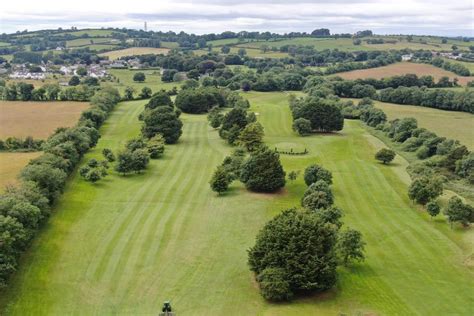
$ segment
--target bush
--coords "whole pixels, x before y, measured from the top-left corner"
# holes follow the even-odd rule
[[[382,148],[375,154],[375,158],[380,161],[384,163],[382,164],[387,164],[391,162],[395,158],[395,154],[396,155],[394,151],[390,149]]]
[[[147,149],[150,155],[150,158],[155,159],[156,159],[162,156],[164,152],[165,148],[165,141],[164,137],[160,134],[156,134],[156,135],[147,141]]]
[[[438,177],[431,177],[423,176],[415,179],[410,185],[408,190],[408,194],[411,200],[415,201],[420,204],[425,205],[425,204],[441,195],[443,191],[443,187],[442,180]]]
[[[144,82],[146,78],[145,74],[142,72],[138,72],[133,75],[133,81],[138,82]]]
[[[294,121],[292,127],[294,131],[298,133],[301,136],[306,136],[310,134],[311,134],[312,130],[310,121],[304,118],[299,118],[295,120]]]
[[[449,199],[448,204],[444,212],[448,218],[448,220],[451,224],[457,222],[461,223],[463,226],[467,226],[474,221],[474,208],[468,204],[464,204],[460,198],[456,196]]]
[[[293,297],[293,293],[287,280],[284,269],[278,268],[272,268],[270,267],[263,270],[257,277],[257,282],[259,282],[261,294],[264,298],[270,301],[288,301]]]
[[[168,106],[172,108],[173,108],[173,103],[169,95],[166,91],[162,90],[161,91],[154,93],[151,97],[149,101],[145,106],[145,108],[149,109],[153,109],[158,107],[159,106]]]
[[[332,176],[331,172],[321,166],[314,164],[309,166],[305,169],[304,176],[304,180],[306,184],[306,185],[310,186],[311,184],[315,183],[320,180],[324,181],[328,184],[332,184]]]
[[[231,182],[231,178],[228,173],[224,166],[219,166],[214,173],[210,182],[211,189],[219,194],[219,195],[224,192],[228,190],[228,187]]]

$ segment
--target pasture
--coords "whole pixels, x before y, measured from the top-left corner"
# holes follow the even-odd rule
[[[413,117],[417,119],[419,126],[432,131],[441,136],[458,140],[463,144],[467,146],[470,150],[474,150],[474,115],[472,114],[463,112],[447,111],[437,109],[418,106],[404,105],[375,101],[375,106],[383,110],[387,115],[389,120],[407,117]]]
[[[0,294],[0,310],[10,315],[77,314],[156,314],[164,300],[170,299],[177,312],[184,315],[317,315],[364,314],[403,315],[415,314],[434,315],[469,315],[474,307],[471,291],[474,284],[473,273],[464,266],[468,248],[463,239],[466,233],[461,229],[440,229],[438,223],[447,226],[442,218],[431,221],[411,204],[406,195],[408,177],[404,169],[408,163],[399,157],[390,167],[375,162],[372,155],[384,144],[367,133],[359,121],[347,121],[344,130],[338,133],[298,138],[291,129],[291,120],[286,93],[251,93],[246,94],[265,129],[265,139],[270,147],[279,146],[308,148],[310,154],[303,156],[281,156],[285,171],[302,170],[311,163],[320,163],[333,172],[336,204],[345,210],[344,223],[363,232],[367,245],[367,261],[341,270],[337,287],[324,294],[304,297],[287,304],[270,304],[262,299],[246,263],[246,251],[254,242],[255,235],[265,222],[285,208],[297,205],[306,187],[301,176],[276,195],[248,193],[236,182],[228,193],[220,198],[210,190],[208,182],[214,169],[231,149],[207,123],[205,116],[183,114],[184,130],[179,144],[167,146],[164,158],[153,161],[145,173],[123,177],[113,173],[102,182],[93,185],[74,175],[55,209],[55,213],[28,252],[8,291]],[[101,130],[102,136],[97,147],[85,158],[99,158],[102,148],[121,149],[127,139],[138,135],[140,127],[137,117],[146,101],[121,102]]]
[[[167,83],[161,81],[161,75],[159,69],[143,69],[139,70],[119,69],[110,69],[109,73],[117,78],[118,78],[119,82],[106,82],[102,84],[105,86],[111,86],[119,90],[120,93],[123,94],[127,86],[134,87],[137,95],[141,91],[143,87],[149,87],[154,93],[162,89],[169,90],[175,86],[179,86],[181,84],[175,82]],[[145,82],[137,82],[133,81],[133,75],[137,72],[141,72],[145,73],[146,78]]]
[[[41,152],[24,152],[26,153],[18,152],[0,152],[0,192],[3,191],[6,185],[13,185],[17,183],[17,177],[22,168],[32,159],[36,158],[42,154]]]
[[[106,38],[94,37],[90,37],[92,38],[81,38],[67,41],[66,43],[66,47],[71,48],[77,47],[92,46],[95,44],[112,44],[112,45],[120,43],[120,41],[116,39]]]
[[[133,48],[129,48],[118,50],[116,50],[99,54],[99,56],[105,56],[112,60],[118,59],[122,57],[136,55],[156,54],[158,55],[162,54],[166,55],[170,49],[164,48],[142,47],[131,47]]]
[[[0,101],[0,139],[4,139],[8,137],[19,137],[23,138],[29,136],[40,139],[45,139],[59,127],[67,127],[72,126],[76,123],[80,116],[81,112],[89,107],[88,102],[65,102],[61,101],[45,102]]]
[[[457,75],[449,71],[427,64],[423,64],[407,62],[401,62],[386,66],[374,68],[356,70],[334,74],[334,76],[338,76],[343,78],[352,80],[359,79],[372,78],[379,79],[386,78],[397,75],[412,74],[419,76],[429,75],[433,76],[436,81],[445,75],[451,79],[457,78],[459,84],[465,86],[470,81],[474,80],[473,76],[469,77],[465,77]]]

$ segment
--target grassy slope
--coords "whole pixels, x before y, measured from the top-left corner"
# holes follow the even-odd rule
[[[463,144],[467,146],[470,150],[474,150],[474,115],[469,113],[452,111],[438,110],[438,109],[409,105],[403,105],[383,102],[375,101],[375,106],[383,110],[387,115],[389,120],[393,120],[399,118],[412,117],[416,118],[420,127],[423,127],[436,133],[441,136],[458,140]],[[351,99],[357,104],[358,99]]]
[[[168,146],[165,158],[153,162],[145,174],[126,177],[112,176],[94,186],[74,177],[59,204],[56,212],[25,258],[9,292],[0,294],[0,304],[13,314],[125,314],[156,313],[164,299],[171,299],[180,314],[285,315],[291,314],[328,315],[376,311],[382,314],[402,315],[413,314],[468,314],[474,305],[470,291],[474,285],[473,276],[461,263],[464,258],[460,231],[453,230],[449,238],[437,229],[437,225],[412,208],[406,196],[405,162],[399,159],[393,166],[383,166],[373,161],[374,150],[381,145],[379,141],[365,133],[359,122],[349,121],[341,134],[302,138],[294,136],[286,100],[281,93],[251,93],[247,95],[265,128],[269,145],[283,147],[308,147],[310,155],[299,157],[281,156],[286,170],[301,170],[311,162],[320,162],[333,171],[336,203],[345,209],[347,224],[363,231],[367,244],[367,263],[353,266],[350,272],[341,268],[341,278],[336,289],[324,295],[302,298],[291,304],[268,304],[261,299],[246,265],[246,249],[253,244],[254,236],[263,223],[284,208],[297,204],[305,188],[301,178],[290,184],[282,194],[274,196],[247,193],[236,183],[226,197],[216,197],[209,189],[207,183],[213,170],[229,149],[207,125],[204,116],[184,116],[184,133],[179,145]],[[103,147],[121,149],[125,140],[137,134],[140,127],[136,119],[144,101],[121,103],[103,129],[103,135],[98,146],[87,157],[96,157]]]

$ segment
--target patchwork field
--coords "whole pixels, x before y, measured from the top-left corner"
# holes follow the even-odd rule
[[[463,144],[467,146],[470,150],[474,150],[474,115],[472,114],[463,112],[447,111],[418,106],[402,105],[375,101],[375,106],[383,110],[387,115],[389,120],[406,117],[412,117],[416,118],[420,126],[428,129],[436,133],[441,136],[458,140]]]
[[[46,139],[57,127],[67,127],[72,126],[76,123],[80,116],[81,112],[89,107],[89,103],[85,102],[64,102],[60,101],[48,102],[35,102],[29,101],[25,102],[19,101],[0,101],[0,140],[11,136],[18,137],[24,137],[31,136],[35,138]]]
[[[105,56],[112,60],[117,59],[121,58],[120,57],[136,55],[157,54],[157,55],[162,54],[167,54],[169,50],[168,48],[162,48],[142,47],[131,47],[133,48],[129,48],[118,50],[112,51],[99,54],[101,56]]]
[[[433,76],[438,81],[441,77],[446,76],[451,79],[457,78],[459,84],[465,86],[469,81],[473,81],[474,77],[464,77],[434,66],[427,64],[422,64],[407,62],[401,62],[386,66],[368,69],[364,69],[345,72],[335,74],[334,76],[339,76],[345,79],[350,79],[352,80],[360,78],[372,78],[379,79],[396,75],[411,74],[415,74],[418,76],[429,75]]]
[[[17,183],[17,177],[22,168],[31,160],[41,155],[41,152],[32,152],[28,153],[14,152],[0,152],[0,193],[4,190],[5,186],[8,185]]]
[[[245,94],[265,129],[268,146],[309,148],[310,153],[305,156],[281,156],[285,171],[302,170],[310,163],[319,162],[333,172],[336,204],[345,210],[345,223],[362,231],[367,242],[367,262],[341,269],[337,287],[328,293],[301,298],[289,304],[270,304],[262,299],[246,264],[246,251],[253,243],[256,234],[265,222],[284,208],[297,205],[305,188],[302,178],[288,184],[280,194],[270,195],[249,193],[236,183],[228,194],[219,198],[209,189],[208,182],[215,167],[230,150],[207,123],[205,116],[183,115],[184,133],[178,145],[167,146],[164,158],[153,162],[145,173],[123,177],[113,174],[94,186],[74,175],[59,203],[54,214],[27,254],[8,292],[0,293],[0,312],[13,315],[74,314],[156,314],[164,299],[171,299],[177,313],[185,315],[414,315],[469,315],[474,308],[474,299],[471,294],[474,283],[473,273],[464,266],[467,253],[463,229],[439,229],[447,226],[442,218],[432,221],[416,210],[406,196],[407,176],[404,170],[406,162],[398,157],[393,165],[385,166],[374,161],[373,155],[382,145],[379,140],[369,135],[358,121],[347,121],[342,133],[304,137],[297,137],[291,129],[291,120],[285,93],[249,93]],[[86,158],[99,157],[103,148],[121,149],[128,138],[138,135],[141,123],[136,119],[146,101],[120,103],[103,128],[99,144]]]

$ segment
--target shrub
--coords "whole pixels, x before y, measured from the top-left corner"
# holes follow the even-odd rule
[[[324,181],[328,184],[332,184],[332,176],[331,172],[321,166],[314,164],[309,166],[305,169],[304,176],[304,178],[306,185],[310,186],[311,184],[315,183],[320,180]]]
[[[311,134],[312,130],[311,125],[311,121],[308,120],[304,118],[299,118],[295,120],[294,121],[292,127],[294,131],[298,133],[301,136],[306,136],[310,134]]]
[[[261,294],[264,298],[270,301],[285,301],[289,300],[293,297],[293,293],[287,280],[284,269],[278,268],[272,268],[270,267],[265,269],[257,276],[257,280],[260,286]]]
[[[144,82],[146,78],[145,74],[142,72],[136,72],[133,76],[133,81],[138,82]]]
[[[395,157],[396,153],[392,150],[384,148],[382,148],[375,154],[375,158],[380,161],[384,163],[382,164],[387,164],[391,162]]]

